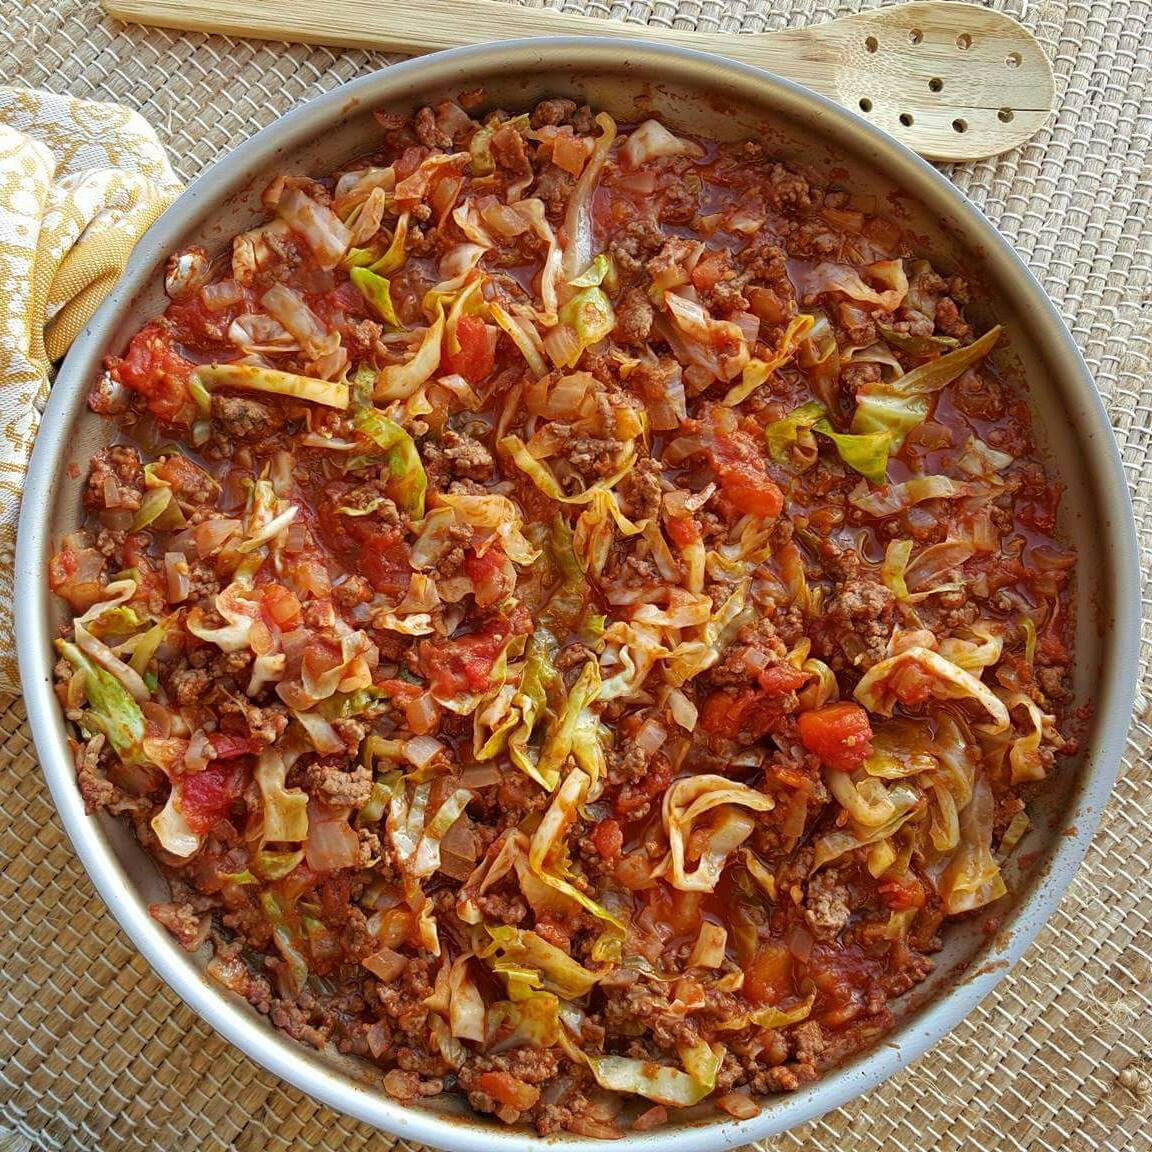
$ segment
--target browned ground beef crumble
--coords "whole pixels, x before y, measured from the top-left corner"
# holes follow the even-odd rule
[[[1068,696],[1071,550],[1054,540],[1059,491],[1033,453],[1027,406],[987,359],[1001,332],[973,327],[966,284],[919,259],[898,218],[773,162],[758,142],[722,145],[675,136],[655,120],[625,128],[568,100],[544,100],[526,115],[473,117],[477,93],[406,118],[381,113],[381,151],[330,176],[278,175],[263,194],[269,219],[216,258],[197,248],[172,257],[167,312],[141,329],[92,390],[91,407],[118,422],[122,440],[93,457],[84,497],[88,525],[63,541],[49,575],[76,618],[59,640],[58,693],[76,732],[77,779],[88,806],[125,814],[171,881],[171,900],[151,910],[187,949],[211,944],[210,974],[296,1038],[375,1061],[387,1092],[404,1101],[456,1090],[501,1121],[603,1137],[662,1124],[673,1109],[708,1099],[737,1117],[755,1113],[757,1095],[796,1089],[891,1027],[892,1001],[927,976],[946,919],[981,911],[1005,894],[999,866],[1026,829],[1025,796],[1070,747],[1056,721]]]

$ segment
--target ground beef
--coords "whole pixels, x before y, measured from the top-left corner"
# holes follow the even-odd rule
[[[793,1052],[795,1060],[802,1064],[815,1064],[827,1046],[820,1023],[814,1021],[806,1021],[792,1030],[791,1037],[793,1044]]]
[[[494,460],[490,451],[479,441],[470,436],[449,429],[445,431],[440,445],[455,477],[482,482],[486,482],[491,479],[494,467]]]
[[[817,938],[823,940],[833,940],[847,924],[851,916],[850,893],[841,880],[838,872],[827,867],[808,881],[804,907],[806,920]]]
[[[638,287],[627,290],[616,307],[616,326],[614,334],[617,340],[625,344],[644,344],[649,338],[654,318],[654,309],[644,289]]]
[[[86,811],[90,814],[101,808],[111,808],[122,796],[120,790],[108,780],[100,765],[101,754],[107,741],[103,734],[97,734],[85,744],[79,746],[76,756],[77,781],[85,804]]]
[[[811,207],[812,202],[809,183],[804,177],[778,164],[771,164],[767,174],[766,197],[770,205],[777,210],[805,210]]]
[[[659,514],[663,493],[663,488],[661,483],[662,467],[659,461],[647,456],[641,458],[630,473],[620,482],[620,491],[630,516],[636,521],[653,517]]]
[[[370,582],[363,576],[351,574],[333,587],[332,591],[333,601],[342,608],[351,608],[369,602],[375,594]]]
[[[128,445],[114,445],[93,456],[84,496],[85,506],[90,509],[100,510],[106,507],[107,489],[112,486],[116,491],[116,507],[131,511],[138,510],[142,502],[144,480],[141,459],[138,449]]]
[[[490,145],[493,159],[498,166],[508,170],[517,177],[529,178],[533,176],[533,168],[525,147],[524,137],[510,124],[503,124],[492,134]]]
[[[309,765],[306,771],[305,786],[309,792],[333,808],[358,808],[365,804],[371,796],[373,784],[373,773],[365,764],[350,764],[344,755],[324,757]]]
[[[953,404],[965,415],[983,420],[996,420],[1002,417],[1005,411],[1006,403],[1002,387],[995,377],[975,369],[968,369],[952,386],[951,395]]]
[[[217,705],[222,713],[240,715],[248,727],[250,736],[261,745],[270,745],[275,743],[287,728],[289,722],[288,709],[276,700],[262,707],[252,704],[244,695],[224,696]]]
[[[486,920],[509,925],[519,925],[528,915],[528,905],[517,893],[489,892],[476,898],[475,902]]]
[[[629,221],[621,232],[609,243],[609,251],[621,272],[634,275],[642,270],[647,260],[655,256],[663,246],[666,238],[665,234],[654,220],[643,216]]]
[[[275,432],[283,423],[282,417],[269,406],[261,402],[244,398],[214,394],[211,398],[212,417],[227,436],[242,440],[247,439],[263,438]]]
[[[188,903],[156,903],[149,906],[149,914],[172,933],[186,950],[194,951],[204,943],[210,925],[206,917],[199,915]]]
[[[170,675],[169,688],[177,704],[182,706],[191,705],[202,701],[213,681],[212,675],[206,669],[185,668],[176,670]]]
[[[452,137],[441,129],[437,122],[436,115],[431,107],[425,106],[416,114],[413,124],[415,135],[422,145],[436,151],[447,151],[451,149],[453,144]]]
[[[564,217],[576,180],[576,176],[550,163],[543,168],[537,179],[534,191],[536,196],[544,202],[547,214],[552,219],[558,221]]]
[[[885,658],[893,626],[895,597],[885,586],[856,575],[835,582],[832,595],[828,598],[816,637],[818,641],[814,646],[818,654],[837,672],[853,671],[861,674],[874,664]]]
[[[546,99],[536,105],[531,115],[531,126],[535,129],[551,126],[559,126],[570,122],[577,110],[577,103],[569,99]]]

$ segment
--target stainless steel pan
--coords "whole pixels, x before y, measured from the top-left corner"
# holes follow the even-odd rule
[[[46,586],[47,563],[60,537],[80,524],[82,482],[91,453],[108,441],[115,429],[87,412],[85,398],[107,352],[118,352],[143,321],[163,310],[163,264],[168,253],[191,242],[217,249],[260,217],[260,189],[278,169],[320,173],[374,147],[380,136],[370,111],[381,106],[408,109],[483,85],[490,105],[524,109],[542,96],[575,96],[628,121],[655,112],[674,127],[725,140],[761,135],[784,161],[818,173],[838,168],[853,191],[872,191],[906,215],[939,268],[960,270],[975,283],[973,314],[981,326],[994,318],[1007,326],[1011,358],[1028,391],[1040,442],[1065,485],[1063,531],[1079,545],[1077,696],[1094,707],[1077,760],[1063,765],[1033,812],[1035,827],[1017,853],[1030,867],[1010,869],[1003,927],[989,939],[976,921],[951,927],[935,975],[906,999],[900,1026],[877,1046],[795,1094],[770,1099],[760,1117],[741,1123],[707,1114],[619,1141],[620,1152],[713,1152],[770,1136],[846,1102],[919,1057],[989,992],[1045,923],[1083,856],[1114,781],[1132,704],[1139,629],[1137,549],[1127,488],[1115,442],[1091,377],[1054,307],[1003,238],[943,176],[887,136],[818,96],[758,70],[697,52],[621,40],[547,39],[456,50],[399,64],[320,97],[249,139],[195,182],[143,239],[119,285],[76,343],[56,381],[35,449],[24,498],[17,552],[18,649],[27,708],[40,759],[63,822],[102,897],[155,969],[205,1020],[261,1064],[326,1103],[405,1138],[460,1152],[509,1152],[540,1147],[535,1135],[484,1122],[453,1099],[422,1108],[393,1102],[378,1086],[379,1074],[348,1058],[310,1051],[275,1030],[247,1004],[203,978],[203,956],[188,956],[147,914],[147,903],[164,897],[164,882],[125,826],[105,816],[85,815],[51,681],[53,636],[64,615]],[[571,1136],[551,1141],[558,1149],[591,1149],[594,1142]]]

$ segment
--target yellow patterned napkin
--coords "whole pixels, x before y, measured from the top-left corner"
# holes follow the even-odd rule
[[[19,505],[27,463],[48,392],[53,361],[60,359],[118,278],[136,242],[181,189],[153,129],[136,113],[118,105],[90,102],[46,92],[0,87],[0,460],[0,691],[18,691],[12,609],[14,552]]]

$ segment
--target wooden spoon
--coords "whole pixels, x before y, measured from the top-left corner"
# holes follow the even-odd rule
[[[681,31],[569,14],[489,0],[391,0],[315,0],[103,0],[108,13],[126,21],[213,33],[415,53],[495,40],[554,35],[635,37],[724,54],[797,82],[861,114],[925,157],[953,162],[994,155],[1022,144],[1046,122],[1054,104],[1055,88],[1051,66],[1035,37],[1013,18],[977,5],[944,0],[920,0],[844,17],[806,28],[743,35]]]

